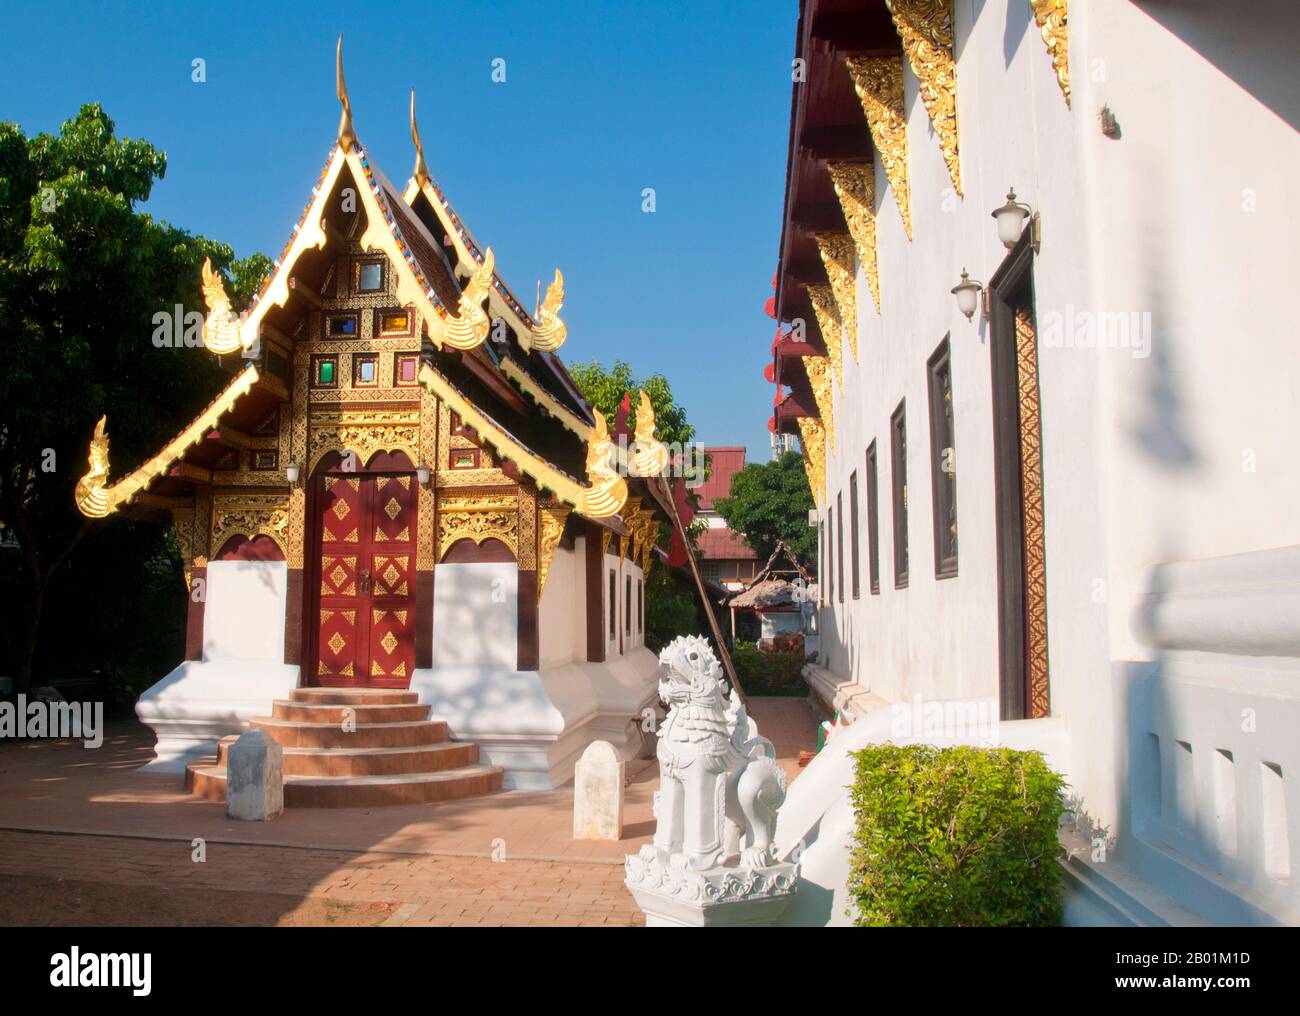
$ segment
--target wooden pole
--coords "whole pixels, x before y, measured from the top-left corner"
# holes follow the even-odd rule
[[[711,602],[704,585],[694,553],[679,515],[671,489],[663,475],[654,478],[665,493],[665,500],[669,506],[675,529],[681,536],[693,577],[727,676],[733,690],[742,704],[747,705],[747,698],[736,674],[730,652],[722,636]]]

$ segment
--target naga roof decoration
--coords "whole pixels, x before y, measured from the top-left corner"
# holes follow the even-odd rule
[[[109,440],[106,430],[106,415],[98,421],[89,450],[89,470],[75,486],[75,501],[82,514],[91,518],[106,517],[162,476],[179,460],[187,449],[201,441],[218,423],[223,415],[244,395],[250,391],[259,378],[257,368],[250,364],[236,376],[221,394],[193,421],[159,453],[112,485],[106,485],[109,469]]]
[[[492,249],[480,251],[429,174],[411,103],[411,129],[417,152],[414,177],[404,198],[369,160],[355,132],[342,64],[342,35],[336,51],[336,91],[342,109],[338,133],[307,204],[272,269],[242,315],[234,312],[223,275],[206,260],[201,273],[202,292],[208,311],[203,330],[205,345],[216,354],[232,354],[253,348],[264,330],[283,339],[264,319],[272,308],[285,307],[300,285],[294,274],[302,256],[311,250],[323,251],[340,237],[336,198],[342,186],[353,185],[364,231],[357,240],[362,250],[385,254],[392,266],[397,302],[416,311],[434,348],[468,351],[483,346],[495,315],[504,311],[516,321],[520,348],[488,349],[488,360],[585,445],[587,482],[578,479],[548,461],[471,402],[425,359],[417,375],[421,385],[446,403],[500,455],[576,511],[592,519],[608,519],[621,512],[629,492],[623,470],[636,468],[626,450],[615,446],[600,415],[593,413],[554,352],[564,342],[568,330],[559,316],[564,300],[564,279],[559,271],[531,316],[496,276]],[[141,467],[110,486],[106,421],[101,418],[89,450],[89,470],[76,487],[76,503],[84,515],[97,518],[113,513],[162,476],[179,477],[176,464],[213,431],[241,397],[255,388],[278,401],[288,400],[290,392],[281,381],[249,364],[197,419]],[[465,265],[477,266],[469,279],[458,284],[441,243],[410,203],[423,193]],[[666,450],[653,436],[653,410],[636,430],[647,469],[667,459]]]
[[[643,477],[659,476],[668,465],[669,453],[667,447],[657,440],[655,433],[655,415],[650,399],[644,390],[639,390],[639,405],[636,417],[635,434],[636,449],[633,455],[631,464],[635,475]]]
[[[512,462],[542,488],[550,491],[581,514],[591,518],[607,518],[619,513],[627,496],[627,482],[610,463],[614,456],[614,446],[601,415],[596,416],[597,424],[587,444],[586,462],[589,484],[585,485],[547,461],[472,403],[446,378],[426,362],[421,367],[418,380],[426,389],[443,401],[503,459]]]
[[[541,301],[531,315],[496,272],[494,266],[489,271],[489,316],[499,315],[511,321],[524,351],[536,350],[551,352],[559,349],[567,337],[567,328],[558,315],[564,300],[563,277],[557,268],[555,280],[547,286],[546,299]],[[455,248],[460,263],[482,267],[490,258],[492,250],[480,248],[442,190],[429,174],[414,115],[414,97],[412,93],[411,132],[416,151],[415,168],[402,199],[409,205],[414,205],[416,198],[422,193]]]
[[[501,360],[501,368],[508,378],[516,382],[524,393],[530,396],[535,403],[550,413],[563,425],[585,441],[591,433],[592,425],[577,415],[540,384],[513,358],[506,357]]]

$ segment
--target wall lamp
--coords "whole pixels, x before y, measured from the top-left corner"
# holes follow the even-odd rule
[[[418,484],[423,487],[428,485],[430,477],[430,469],[426,464],[420,464],[416,470]]]
[[[292,486],[297,484],[300,474],[301,466],[297,463],[292,462],[287,464],[285,472],[288,483]]]
[[[991,213],[996,222],[999,239],[1009,251],[1013,248],[1022,234],[1027,219],[1029,223],[1031,246],[1035,253],[1039,252],[1041,237],[1041,219],[1039,213],[1035,212],[1026,204],[1018,201],[1014,189],[1009,189],[1006,204],[996,209]]]
[[[967,272],[963,267],[961,274],[961,281],[950,291],[956,298],[959,311],[964,314],[968,321],[972,319],[976,309],[981,305],[980,294],[984,292],[984,285],[977,280],[971,280]]]

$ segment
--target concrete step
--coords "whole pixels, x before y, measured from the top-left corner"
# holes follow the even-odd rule
[[[392,775],[435,772],[478,764],[479,757],[478,746],[472,743],[446,741],[438,744],[390,748],[283,748],[284,775],[334,777]],[[225,767],[228,763],[228,749],[238,739],[233,735],[222,739],[218,746],[217,767]]]
[[[503,771],[498,766],[470,765],[442,771],[356,777],[285,776],[285,807],[367,807],[391,805],[432,803],[486,794],[500,789]],[[210,801],[226,801],[226,769],[210,760],[187,766],[186,787],[192,793]]]
[[[286,700],[277,700],[272,703],[272,717],[276,719],[338,725],[350,716],[357,725],[425,720],[429,718],[430,706],[416,703],[406,704],[327,704]]]
[[[387,748],[437,744],[448,740],[448,728],[446,722],[426,720],[359,724],[355,730],[345,730],[340,723],[322,723],[261,717],[250,720],[250,726],[265,731],[285,748]]]
[[[293,701],[320,704],[345,705],[383,704],[414,704],[418,702],[418,695],[414,692],[395,689],[326,687],[293,688],[290,696]]]

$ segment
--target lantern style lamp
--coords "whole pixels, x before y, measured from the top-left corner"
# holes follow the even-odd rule
[[[297,484],[300,474],[300,464],[291,462],[286,467],[286,476],[288,483],[292,486]]]
[[[1040,234],[1040,217],[1027,204],[1017,201],[1014,189],[1009,189],[1006,204],[996,209],[991,213],[996,222],[999,239],[1008,250],[1014,247],[1022,234],[1027,219],[1031,230],[1031,245],[1036,254],[1039,250]]]
[[[428,465],[422,464],[417,467],[417,479],[420,486],[427,486],[429,482],[430,472]]]
[[[961,273],[961,281],[950,292],[956,296],[958,308],[965,316],[969,322],[972,318],[979,302],[978,297],[984,288],[981,282],[971,279],[964,267]]]

